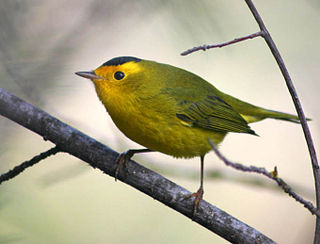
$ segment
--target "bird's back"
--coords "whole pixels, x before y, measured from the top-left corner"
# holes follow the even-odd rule
[[[162,93],[166,93],[174,99],[175,99],[180,110],[188,106],[188,102],[197,102],[202,100],[209,96],[214,96],[222,100],[233,108],[233,110],[240,114],[248,123],[256,122],[266,118],[271,118],[299,123],[299,119],[297,116],[272,110],[261,108],[263,107],[256,106],[241,100],[220,91],[210,83],[195,74],[182,69],[165,64],[161,64],[151,61],[146,61],[153,63],[151,66],[162,66],[155,71],[159,73],[155,76],[163,80],[155,82],[163,83],[161,91]]]

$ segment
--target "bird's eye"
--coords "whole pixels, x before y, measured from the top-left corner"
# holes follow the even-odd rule
[[[120,80],[124,78],[125,76],[125,74],[123,73],[124,72],[118,71],[114,73],[114,77],[116,80]]]

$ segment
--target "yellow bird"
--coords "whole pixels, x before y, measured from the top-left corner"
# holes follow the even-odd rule
[[[126,56],[114,58],[106,62],[96,69],[88,72],[76,72],[77,75],[87,78],[93,81],[98,96],[117,127],[130,139],[146,147],[146,149],[129,150],[120,156],[116,176],[120,166],[136,153],[158,151],[179,158],[190,158],[199,156],[201,163],[201,173],[199,190],[189,196],[195,197],[193,213],[195,215],[199,204],[203,196],[203,171],[204,157],[211,149],[208,139],[217,144],[221,142],[228,132],[246,133],[256,135],[254,131],[249,127],[248,123],[256,122],[267,118],[271,118],[299,123],[299,117],[285,113],[273,111],[252,105],[222,92],[200,77],[188,71],[166,64]]]

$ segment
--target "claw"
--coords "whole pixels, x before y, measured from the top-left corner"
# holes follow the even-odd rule
[[[119,174],[122,166],[127,167],[127,162],[132,158],[134,154],[139,153],[152,152],[152,150],[145,148],[147,149],[132,149],[128,150],[123,153],[120,154],[116,161],[117,163],[117,167],[115,171],[115,181],[117,181],[118,177]]]
[[[131,158],[133,155],[132,151],[130,150],[129,150],[125,151],[126,152],[120,154],[116,161],[117,161],[117,167],[115,171],[115,181],[117,181],[118,177],[119,174],[122,167],[123,165],[126,169],[127,165],[127,163]]]
[[[189,195],[184,198],[187,199],[188,199],[192,197],[195,197],[193,211],[192,220],[194,220],[194,218],[197,212],[198,207],[200,203],[203,198],[204,191],[202,187],[200,187],[198,191]]]

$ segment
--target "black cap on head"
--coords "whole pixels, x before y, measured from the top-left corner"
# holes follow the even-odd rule
[[[112,59],[108,61],[101,65],[104,66],[114,66],[121,65],[125,63],[130,62],[132,61],[137,62],[141,61],[141,59],[135,57],[127,56],[123,56],[121,57],[117,57]]]

